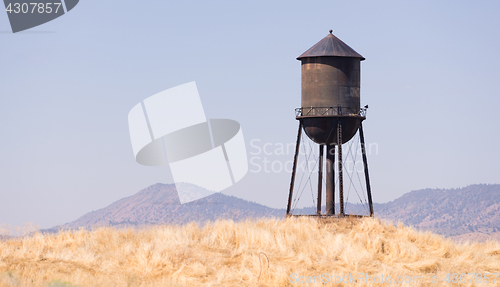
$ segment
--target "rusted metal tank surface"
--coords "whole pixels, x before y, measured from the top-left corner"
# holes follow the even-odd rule
[[[331,33],[296,59],[302,61],[302,81],[301,108],[297,118],[303,121],[303,127],[308,137],[318,144],[337,144],[337,130],[338,122],[341,121],[342,127],[342,143],[348,142],[355,134],[364,116],[360,114],[360,63],[364,58]]]
[[[342,126],[342,143],[348,142],[356,133],[360,123],[363,119],[360,117],[318,117],[316,118],[303,118],[303,128],[308,137],[316,143],[321,144],[337,144],[337,139],[338,137],[337,132],[338,122],[340,119]]]

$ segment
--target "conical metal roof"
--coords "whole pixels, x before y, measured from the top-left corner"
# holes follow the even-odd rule
[[[331,29],[329,34],[297,58],[297,60],[301,60],[303,58],[313,57],[328,56],[345,57],[349,57],[360,58],[361,60],[365,60],[365,58],[335,36],[332,33]]]

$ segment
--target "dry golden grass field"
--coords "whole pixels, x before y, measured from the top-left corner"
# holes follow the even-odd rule
[[[489,241],[478,243],[457,243],[434,234],[418,232],[408,227],[395,226],[370,218],[358,220],[346,219],[327,222],[308,218],[295,218],[286,220],[266,219],[242,222],[224,221],[198,226],[194,223],[182,226],[159,226],[141,230],[102,228],[91,231],[68,231],[53,235],[36,234],[21,238],[0,241],[0,287],[13,286],[249,286],[500,286],[500,278],[495,279],[494,273],[500,273],[500,241]]]

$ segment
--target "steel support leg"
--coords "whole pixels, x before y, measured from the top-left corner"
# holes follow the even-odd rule
[[[337,132],[338,140],[337,139],[338,147],[338,161],[339,183],[339,197],[340,211],[339,215],[342,217],[345,215],[344,210],[343,186],[343,174],[342,143],[342,124],[340,119],[339,118],[338,124],[338,128]]]
[[[327,145],[326,166],[326,215],[331,215],[335,214],[335,205],[334,192],[335,188],[334,173],[335,149],[335,146],[336,145],[332,144]]]
[[[318,190],[317,209],[317,215],[321,215],[321,210],[322,190],[322,180],[323,160],[323,154],[324,146],[320,144],[319,147],[319,155],[318,174]]]
[[[302,122],[303,121],[299,120],[299,126],[296,144],[293,165],[291,181],[290,186],[289,195],[286,214],[287,217],[290,216],[291,207],[293,195],[293,191],[295,178],[297,162],[299,150],[300,142],[301,142],[302,126]]]
[[[363,161],[364,165],[364,172],[365,176],[366,184],[368,199],[370,214],[371,217],[373,217],[374,213],[373,209],[372,198],[370,182],[369,177],[367,160],[365,144],[364,135],[363,130],[361,122],[359,128],[359,129],[361,145]]]

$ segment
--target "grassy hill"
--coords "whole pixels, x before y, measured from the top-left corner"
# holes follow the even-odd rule
[[[459,240],[469,239],[478,240],[485,240],[489,238],[500,239],[500,185],[477,184],[458,189],[428,189],[412,191],[389,203],[374,204],[375,217],[401,223],[423,230],[427,230]],[[123,227],[168,224],[183,224],[194,221],[201,224],[205,222],[220,219],[229,219],[237,221],[266,217],[281,218],[285,215],[285,209],[275,209],[220,193],[216,193],[201,199],[181,205],[177,193],[175,185],[158,183],[142,190],[132,196],[121,199],[102,209],[85,214],[75,221],[54,228],[49,231],[56,232],[61,229],[94,228],[98,226],[119,226]],[[368,211],[366,205],[346,203],[346,213],[367,215]],[[292,210],[294,214],[315,214],[315,207],[310,207]],[[188,186],[196,193],[200,188],[196,186]],[[340,208],[337,203],[336,210]]]
[[[497,240],[480,243],[457,243],[435,234],[416,231],[410,227],[387,225],[374,218],[319,221],[309,218],[294,218],[285,220],[269,219],[235,222],[231,220],[216,221],[202,226],[195,224],[154,226],[144,229],[117,229],[105,227],[94,230],[64,231],[57,234],[38,234],[20,239],[11,239],[0,242],[0,286],[239,286],[326,286],[321,283],[343,280],[351,281],[345,286],[381,286],[380,282],[408,280],[407,286],[499,286],[499,280],[493,283],[494,275],[487,275],[491,283],[485,284],[485,273],[500,273],[500,244]],[[444,280],[455,280],[453,273],[462,274],[477,273],[482,275],[463,275],[462,280],[472,283],[454,285]],[[308,280],[317,283],[305,284]]]

